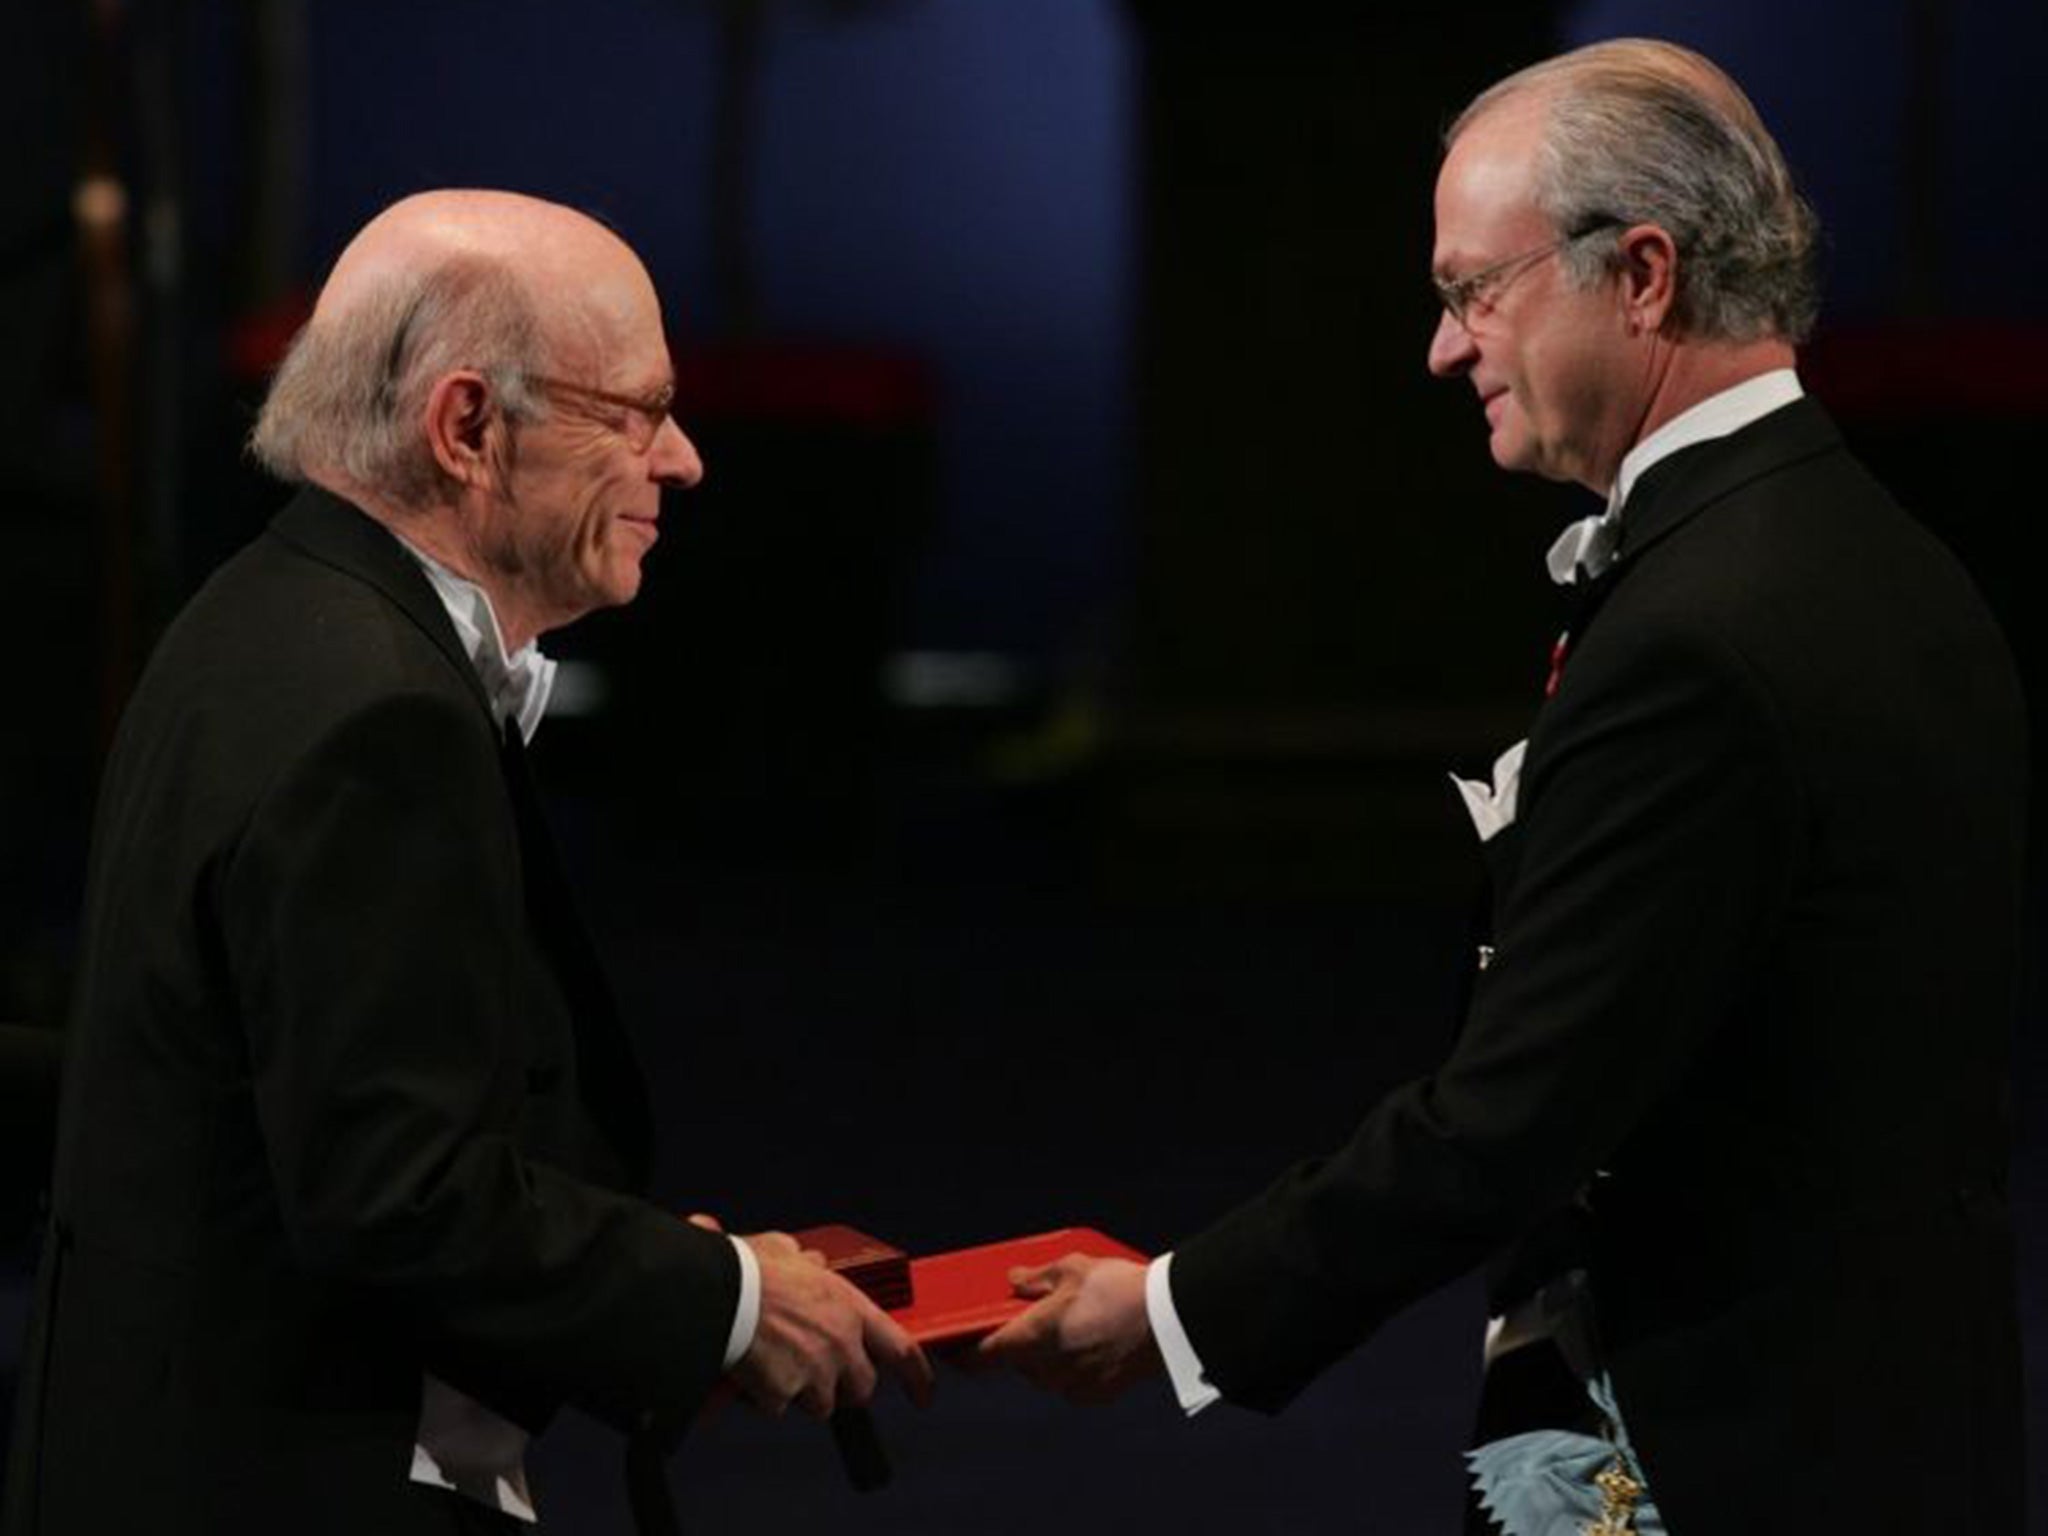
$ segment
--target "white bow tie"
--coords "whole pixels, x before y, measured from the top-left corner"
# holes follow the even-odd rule
[[[544,715],[555,678],[557,663],[539,652],[532,642],[501,665],[491,646],[478,646],[472,656],[496,717],[515,719],[523,740],[530,743]]]
[[[1621,514],[1617,507],[1582,519],[1567,526],[1547,551],[1546,564],[1550,575],[1557,584],[1567,586],[1596,579],[1613,563],[1621,536]]]
[[[513,718],[525,742],[530,742],[545,712],[556,674],[556,663],[540,653],[534,641],[528,641],[515,655],[507,656],[501,630],[487,592],[400,538],[400,543],[419,564],[431,583],[483,688],[495,719]]]

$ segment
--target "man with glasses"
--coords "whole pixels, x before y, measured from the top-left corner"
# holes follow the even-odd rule
[[[1530,735],[1465,791],[1494,880],[1493,930],[1455,1048],[1440,1069],[1384,1098],[1345,1147],[1297,1169],[1148,1268],[1073,1258],[1019,1280],[1046,1299],[988,1345],[1057,1388],[1099,1395],[1165,1362],[1185,1408],[1222,1398],[1273,1411],[1393,1311],[1484,1261],[1494,1283],[1471,1528],[1531,1533],[2007,1532],[2022,1529],[2019,1359],[2004,1178],[2006,1051],[2018,940],[2025,717],[2007,648],[1962,570],[1858,464],[1792,367],[1815,310],[1813,222],[1774,143],[1739,88],[1704,58],[1667,44],[1600,44],[1515,74],[1480,96],[1451,127],[1436,194],[1434,374],[1471,384],[1499,466],[1583,484],[1607,503],[1553,548],[1550,571],[1582,598]]]
[[[344,251],[275,381],[252,440],[259,459],[302,489],[266,532],[213,577],[166,634],[128,709],[106,773],[93,856],[46,1255],[7,1484],[9,1534],[520,1531],[538,1512],[523,1469],[526,1440],[569,1402],[634,1435],[639,1494],[659,1484],[658,1452],[723,1379],[771,1413],[865,1401],[884,1367],[922,1396],[929,1367],[895,1322],[776,1233],[735,1239],[644,1202],[653,1125],[631,1050],[556,861],[524,760],[554,674],[538,637],[638,591],[665,489],[695,486],[703,466],[671,414],[672,373],[653,284],[627,245],[585,216],[511,193],[443,192],[409,198],[375,218]]]

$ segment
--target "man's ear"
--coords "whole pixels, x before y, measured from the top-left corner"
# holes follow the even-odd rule
[[[428,443],[441,470],[460,485],[474,487],[488,484],[493,477],[492,433],[503,430],[500,414],[486,378],[471,369],[443,374],[433,385],[426,404],[424,425]]]
[[[1618,244],[1625,312],[1632,330],[1646,334],[1662,331],[1675,309],[1678,254],[1672,236],[1656,224],[1638,224],[1622,232]]]

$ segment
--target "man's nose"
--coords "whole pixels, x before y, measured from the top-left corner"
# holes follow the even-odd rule
[[[1477,350],[1470,333],[1446,308],[1441,314],[1427,353],[1427,365],[1430,372],[1439,377],[1452,377],[1467,370],[1476,358]]]
[[[686,488],[695,487],[704,478],[704,466],[695,444],[672,416],[665,419],[655,438],[649,463],[652,476],[660,482]]]

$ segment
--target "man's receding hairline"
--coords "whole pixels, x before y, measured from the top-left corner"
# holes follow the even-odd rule
[[[1497,84],[1505,89],[1490,88],[1468,102],[1445,130],[1443,142],[1446,152],[1477,128],[1517,112],[1529,114],[1538,131],[1539,143],[1561,93],[1559,81],[1548,77],[1521,79],[1512,78]]]
[[[585,284],[568,280],[579,257],[617,257],[637,265],[640,260],[617,230],[587,212],[527,194],[491,189],[447,189],[412,194],[386,207],[361,228],[339,255],[316,301],[315,317],[332,304],[347,308],[358,302],[357,292],[388,291],[389,281],[447,272],[454,264],[472,261],[490,266],[516,284],[538,318],[548,316],[562,296],[578,294]]]
[[[1473,98],[1445,130],[1446,149],[1474,127],[1504,111],[1525,108],[1535,113],[1539,127],[1546,127],[1561,102],[1614,92],[1628,81],[1676,90],[1738,130],[1768,130],[1739,82],[1712,59],[1697,51],[1662,39],[1620,38],[1594,43],[1538,61],[1495,82]]]

